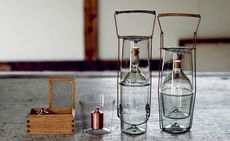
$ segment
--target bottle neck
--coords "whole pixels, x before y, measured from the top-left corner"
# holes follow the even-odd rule
[[[139,62],[140,64],[139,55],[139,48],[137,47],[132,47],[130,51],[130,63],[129,72],[127,74],[126,73],[122,79],[122,83],[128,83],[128,85],[144,85],[148,83],[148,79],[145,76],[141,71]]]
[[[181,68],[179,67],[175,67],[174,69],[174,73],[180,73],[181,72]]]
[[[130,65],[131,72],[137,72],[139,67],[139,56],[137,55],[131,55],[131,61],[130,59],[131,63],[130,61],[131,67]]]
[[[175,79],[179,79],[183,73],[181,69],[181,67],[176,66],[178,67],[174,66],[173,71],[173,76],[171,76]]]
[[[173,70],[174,74],[178,74],[182,72],[181,68],[182,64],[181,60],[177,59],[173,61],[174,65],[173,63]]]
[[[139,69],[139,48],[135,47],[132,47],[130,53],[130,71],[133,72],[137,72]]]

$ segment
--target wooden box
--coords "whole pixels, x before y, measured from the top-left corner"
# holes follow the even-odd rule
[[[75,79],[71,77],[71,78],[67,77],[63,77],[61,78],[49,78],[48,81],[48,103],[49,107],[47,108],[32,108],[28,116],[27,117],[27,133],[30,134],[74,134],[75,128]],[[62,95],[57,95],[56,98],[59,97],[59,99],[56,103],[61,103],[67,99],[71,100],[70,104],[72,104],[68,107],[55,106],[55,97],[54,91],[56,91],[53,86],[56,82],[56,84],[62,84],[61,83],[70,85],[70,89],[69,91],[71,96],[69,97],[60,97]],[[64,90],[60,87],[64,85],[60,85],[60,86],[56,88],[63,91],[66,91]],[[41,113],[41,109],[43,110]],[[57,85],[54,87],[59,86]]]

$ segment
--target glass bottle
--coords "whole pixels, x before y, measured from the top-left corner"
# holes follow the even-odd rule
[[[132,46],[130,52],[130,68],[128,72],[124,75],[120,82],[120,93],[122,96],[120,105],[121,127],[122,132],[129,134],[141,134],[146,132],[147,125],[147,121],[150,114],[150,107],[148,101],[150,90],[150,82],[142,71],[139,66],[140,61],[139,60],[139,49],[140,48]]]
[[[191,113],[191,108],[193,97],[193,89],[192,84],[190,80],[183,71],[182,68],[182,62],[180,59],[176,59],[174,60],[173,61],[173,67],[172,72],[167,75],[163,81],[160,90],[160,94],[162,101],[162,110],[163,112],[161,113],[163,118],[163,130],[170,132],[177,133],[184,132],[189,129],[189,124]]]

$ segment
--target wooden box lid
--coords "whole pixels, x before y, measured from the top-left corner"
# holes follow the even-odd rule
[[[75,109],[75,81],[74,77],[52,77],[48,78],[48,104],[49,108],[70,108]]]

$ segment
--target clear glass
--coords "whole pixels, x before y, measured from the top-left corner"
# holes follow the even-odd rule
[[[125,36],[121,37],[120,41],[122,48],[121,47],[120,58],[121,58],[119,74],[118,95],[118,114],[121,120],[121,131],[127,134],[134,134],[136,135],[145,133],[147,129],[147,121],[149,117],[150,113],[150,95],[151,89],[150,91],[151,86],[149,66],[150,50],[149,52],[150,46],[150,37],[144,36]]]
[[[161,74],[159,91],[160,109],[160,119],[161,128],[165,131],[173,133],[182,133],[187,131],[191,128],[192,122],[194,103],[195,88],[194,67],[194,59],[193,55],[194,50],[193,48],[179,47],[175,47],[173,48],[164,48],[163,55],[163,62]]]
[[[109,94],[93,94],[91,95],[81,96],[78,98],[78,102],[80,107],[81,117],[83,129],[83,132],[90,134],[97,135],[102,135],[111,132],[113,120],[115,103],[115,98],[113,95]],[[97,111],[97,107],[100,111],[100,113],[103,113],[103,127],[99,129],[93,129],[92,126],[92,117],[91,113],[95,112],[96,109]]]
[[[73,86],[72,81],[68,80],[70,81],[60,81],[56,80],[54,81],[53,79],[52,84],[51,90],[52,94],[52,107],[60,108],[67,107],[72,107],[72,88]],[[62,100],[62,102],[59,101]]]

